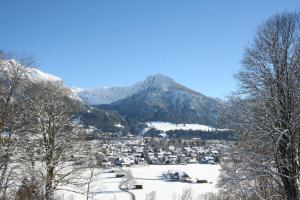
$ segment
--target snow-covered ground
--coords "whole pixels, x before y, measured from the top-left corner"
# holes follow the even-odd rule
[[[182,194],[183,190],[190,188],[193,193],[193,197],[197,197],[203,194],[208,193],[213,193],[217,192],[216,185],[219,174],[220,167],[217,165],[189,164],[191,165],[151,165],[148,167],[141,167],[133,168],[132,171],[133,175],[137,181],[142,182],[144,189],[142,190],[132,190],[138,200],[146,200],[146,194],[155,191],[156,193],[156,199],[172,200],[176,197]],[[172,182],[166,181],[160,177],[162,173],[169,170],[180,170],[186,172],[192,179],[196,180],[196,178],[201,179],[207,179],[210,183],[202,184],[192,183]]]
[[[139,166],[127,168],[131,170],[136,181],[143,184],[143,189],[139,190],[130,190],[130,192],[134,193],[137,200],[146,200],[146,195],[155,190],[157,200],[170,200],[177,199],[184,190],[190,188],[192,191],[193,197],[199,199],[200,196],[207,193],[216,193],[217,191],[216,185],[219,174],[220,166],[218,165],[192,164],[187,165],[159,165]],[[130,196],[128,193],[121,191],[118,187],[123,178],[115,178],[115,174],[97,170],[99,173],[92,185],[93,199],[102,200],[130,200]],[[201,184],[193,183],[171,182],[164,180],[161,176],[161,174],[169,170],[178,170],[185,171],[193,180],[197,179],[207,179],[209,183]],[[83,195],[74,192],[66,191],[60,191],[56,194],[60,194],[64,200],[82,200],[87,198]],[[74,190],[78,192],[84,192],[84,186],[80,189],[76,188],[74,187],[66,187],[70,190]]]
[[[147,122],[148,129],[150,128],[154,128],[158,130],[160,130],[164,132],[172,130],[196,130],[207,131],[211,131],[216,130],[213,128],[205,125],[195,124],[176,124],[168,122]]]

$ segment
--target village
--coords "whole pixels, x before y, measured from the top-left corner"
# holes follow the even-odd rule
[[[224,149],[228,146],[228,142],[224,141],[203,141],[199,138],[187,139],[172,139],[148,137],[131,136],[128,136],[115,139],[97,140],[88,141],[87,143],[95,150],[96,148],[96,154],[95,158],[98,166],[107,169],[115,167],[127,167],[139,165],[171,165],[202,164],[218,164],[220,161],[220,156]]]
[[[88,157],[93,158],[95,163],[94,170],[94,182],[89,195],[98,199],[133,199],[129,197],[134,195],[136,199],[149,199],[154,190],[157,198],[170,198],[170,196],[179,195],[184,191],[188,189],[192,190],[195,196],[211,194],[216,192],[216,186],[224,150],[230,146],[230,141],[212,140],[202,140],[198,138],[182,139],[149,137],[145,137],[129,135],[120,137],[111,137],[111,135],[100,140],[91,140],[84,142],[90,147],[90,151],[78,152],[74,158],[74,163],[78,165],[84,165],[83,160]],[[65,191],[58,194],[59,198],[66,197],[72,197],[74,193]],[[165,193],[158,189],[161,187],[168,189],[171,193]],[[62,187],[63,190],[70,187],[77,188],[71,185]],[[92,169],[84,169],[84,174],[86,173]],[[89,155],[93,152],[92,157]],[[112,193],[108,191],[116,191]]]

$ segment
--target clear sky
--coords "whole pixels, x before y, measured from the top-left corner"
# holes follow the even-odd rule
[[[53,74],[62,78],[67,86],[87,88],[102,86],[127,86],[144,79],[148,75],[159,73],[169,76],[181,83],[208,96],[223,97],[229,94],[235,87],[236,83],[232,75],[239,70],[244,47],[251,42],[258,25],[275,13],[289,10],[294,11],[300,9],[300,2],[295,0],[168,0],[10,0],[0,0],[1,9],[0,14],[0,48],[6,51],[34,55],[38,67],[43,71]]]

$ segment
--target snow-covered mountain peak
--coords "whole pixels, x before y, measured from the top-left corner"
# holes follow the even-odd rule
[[[25,72],[24,76],[30,80],[30,81],[35,82],[47,81],[56,82],[64,82],[59,77],[43,72],[35,68],[29,67],[26,68],[21,64],[15,60],[14,59],[10,59],[10,60],[1,61],[4,68],[4,70],[13,70],[14,68],[16,69],[17,67],[21,68],[25,70]]]
[[[166,90],[171,87],[177,84],[174,80],[164,75],[160,74],[155,74],[157,75],[152,75],[147,77],[143,82],[144,87],[158,88]]]
[[[102,87],[89,89],[85,89],[77,92],[78,96],[84,101],[88,103],[93,105],[100,104],[109,104],[119,100],[130,96],[140,91],[150,88],[157,88],[163,90],[161,91],[166,91],[171,87],[178,85],[174,80],[168,77],[161,74],[155,74],[157,75],[152,75],[147,77],[144,81],[139,82],[131,86],[125,87]]]
[[[76,87],[70,87],[70,89],[73,93],[77,94],[83,91],[84,91],[84,89]]]
[[[55,82],[62,82],[62,78],[61,80],[60,78],[50,74],[46,73],[43,72],[35,68],[27,68],[26,76],[30,79],[28,80],[30,80],[34,82],[48,81]]]
[[[174,81],[173,79],[167,76],[160,74],[154,74],[156,75],[151,75],[146,78],[144,82],[161,83],[159,84],[169,83],[173,83]]]

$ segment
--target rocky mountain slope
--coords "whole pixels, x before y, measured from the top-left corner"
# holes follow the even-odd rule
[[[218,106],[220,102],[213,98],[207,97],[182,85],[175,82],[175,81],[168,77],[158,74],[159,75],[149,76],[145,81],[138,83],[139,89],[134,93],[109,104],[103,104],[98,106],[98,107],[117,111],[127,119],[132,118],[142,122],[155,121],[161,121],[177,123],[198,123],[208,125],[215,126],[218,115]]]

